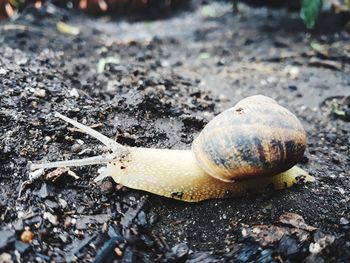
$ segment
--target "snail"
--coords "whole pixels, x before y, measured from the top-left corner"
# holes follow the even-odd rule
[[[116,183],[121,184],[130,188],[142,190],[159,195],[190,202],[194,202],[209,199],[243,195],[249,192],[258,192],[270,187],[274,189],[283,189],[291,186],[301,181],[306,182],[312,182],[314,178],[305,171],[294,165],[302,159],[306,145],[306,134],[300,122],[295,115],[272,99],[261,95],[255,95],[241,100],[233,107],[224,111],[208,123],[193,142],[191,150],[181,150],[142,148],[124,146],[112,140],[93,129],[58,113],[54,115],[71,124],[97,139],[110,149],[112,153],[81,159],[38,164],[31,164],[31,169],[62,167],[67,166],[79,166],[97,164],[106,164],[99,170],[100,175],[94,180],[98,181],[110,175]]]

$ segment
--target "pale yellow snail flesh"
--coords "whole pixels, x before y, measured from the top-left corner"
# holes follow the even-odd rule
[[[98,132],[56,112],[56,116],[71,124],[99,140],[110,149],[113,153],[104,155],[77,160],[60,161],[56,162],[31,165],[31,169],[62,167],[67,166],[77,166],[97,164],[106,164],[106,167],[100,168],[100,175],[94,180],[100,180],[111,175],[116,183],[135,189],[143,190],[159,195],[190,202],[202,201],[208,199],[241,196],[249,192],[261,192],[268,188],[283,189],[301,182],[311,182],[315,179],[305,171],[293,165],[302,157],[305,148],[306,140],[305,133],[300,123],[292,113],[280,106],[273,100],[265,96],[257,95],[245,99],[236,104],[233,108],[227,110],[219,115],[205,127],[200,136],[195,140],[191,150],[176,150],[129,147],[121,145]],[[235,139],[228,148],[232,149],[234,153],[227,152],[226,146],[221,145],[223,152],[232,158],[236,158],[236,163],[225,162],[225,170],[222,177],[213,164],[205,166],[200,163],[207,162],[208,154],[213,146],[203,147],[198,146],[206,137],[213,140],[215,132],[208,129],[218,129],[216,132],[220,132],[219,127],[225,127],[221,133],[234,133],[236,129],[239,137],[246,131],[252,135],[246,138],[254,143],[253,145],[248,143],[247,150],[238,145]],[[278,131],[272,124],[278,124],[279,118],[291,118],[293,122],[290,126],[283,124]],[[286,143],[291,139],[298,142],[289,149],[298,151],[297,157],[287,151]],[[272,142],[278,139],[280,143],[272,147],[262,142],[272,141],[268,139],[273,131],[275,136]],[[232,117],[237,124],[232,123],[233,128],[225,126],[225,115]],[[231,168],[237,170],[238,166],[239,173],[229,177],[227,170]],[[258,156],[261,160],[262,155],[265,163],[255,165]],[[241,160],[242,156],[247,156],[252,160]],[[256,139],[257,130],[263,137]],[[269,115],[278,120],[269,121]],[[243,117],[247,119],[248,115],[248,121],[238,121]],[[252,125],[252,131],[248,129],[247,125]],[[259,108],[266,107],[265,113]],[[258,147],[253,146],[258,140]],[[261,117],[253,116],[261,113]],[[224,141],[229,142],[226,135]],[[290,160],[284,161],[288,156]],[[210,174],[213,169],[215,174]],[[297,145],[301,145],[298,149]]]

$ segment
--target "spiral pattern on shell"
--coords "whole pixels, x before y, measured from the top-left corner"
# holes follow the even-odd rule
[[[285,108],[281,106],[274,100],[268,97],[260,95],[256,95],[244,99],[240,101],[233,107],[221,113],[208,123],[197,138],[193,142],[192,149],[201,168],[212,176],[225,181],[232,181],[261,176],[271,176],[289,169],[302,159],[306,146],[307,141],[305,132],[302,125],[295,115]]]

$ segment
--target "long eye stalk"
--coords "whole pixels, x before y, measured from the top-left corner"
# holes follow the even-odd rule
[[[97,164],[104,164],[110,162],[114,159],[127,151],[127,148],[116,142],[110,139],[104,135],[91,128],[65,116],[59,113],[55,113],[55,116],[60,118],[65,121],[80,129],[84,132],[100,141],[114,153],[103,155],[75,160],[60,161],[47,163],[37,164],[31,164],[30,167],[31,170],[34,170],[42,168],[49,168],[71,166],[81,166]]]
[[[39,164],[40,163],[31,164],[30,167],[31,170],[41,169],[41,168],[45,169],[50,168],[54,168],[72,166],[82,166],[98,164],[104,164],[113,161],[113,159],[117,157],[116,156],[115,154],[107,154],[109,155],[104,155],[85,158],[81,159],[71,160],[52,162]]]
[[[120,144],[112,140],[106,136],[91,128],[74,120],[63,115],[57,112],[56,112],[54,117],[58,117],[67,122],[78,128],[95,138],[101,142],[111,150],[115,153],[117,153],[123,150],[124,150],[125,147],[124,147]]]

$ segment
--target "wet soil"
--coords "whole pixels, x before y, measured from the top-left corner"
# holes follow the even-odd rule
[[[94,18],[48,5],[39,10],[29,9],[12,21],[6,21],[0,24],[0,241],[0,263],[18,260],[40,262],[64,262],[69,261],[90,262],[138,262],[215,262],[222,261],[245,262],[302,262],[345,262],[350,256],[349,164],[350,124],[333,108],[348,109],[344,99],[350,92],[350,57],[349,34],[335,27],[325,32],[322,22],[316,30],[307,32],[296,14],[281,10],[257,9],[241,6],[239,14],[232,13],[230,3],[214,2],[209,5],[195,4],[192,9],[182,11],[167,19],[146,21],[129,21],[106,17]],[[100,183],[93,183],[98,167],[92,166],[71,169],[79,178],[62,171],[56,180],[44,175],[28,183],[28,163],[44,160],[51,161],[86,157],[104,153],[106,149],[96,140],[75,130],[53,115],[58,112],[84,123],[125,145],[177,149],[189,149],[192,141],[204,126],[217,114],[245,97],[254,94],[262,94],[272,97],[299,117],[308,134],[308,147],[301,166],[316,178],[316,182],[281,191],[221,200],[213,200],[190,204],[122,187],[107,179]],[[307,228],[306,239],[290,231],[301,227],[282,227],[280,217],[288,212],[299,214],[313,229]],[[263,232],[261,225],[271,227],[272,237],[280,230],[284,235],[263,244],[252,233]],[[60,20],[80,28],[80,35],[74,36],[58,32],[55,26]],[[107,63],[99,73],[98,64],[105,58],[113,58],[114,63]],[[323,249],[317,250],[313,244],[317,244]]]

